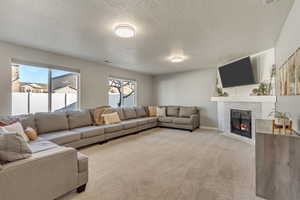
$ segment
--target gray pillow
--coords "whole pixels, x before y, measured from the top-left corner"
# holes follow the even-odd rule
[[[123,109],[126,119],[132,119],[137,118],[137,116],[136,112],[134,108],[123,108]]]
[[[83,110],[81,111],[69,111],[67,112],[68,116],[69,128],[71,129],[78,128],[86,126],[90,126],[93,123],[92,120],[90,113],[88,110]]]
[[[1,134],[0,132],[0,164],[11,162],[18,160],[24,159],[30,157],[32,153],[28,144],[23,138],[22,136],[17,133],[7,133]]]
[[[167,116],[173,116],[177,117],[178,115],[179,107],[175,106],[168,106],[167,109]]]
[[[146,117],[147,115],[146,111],[145,111],[144,107],[140,106],[136,107],[135,108],[135,112],[136,110],[137,117]]]
[[[69,129],[68,120],[67,116],[65,112],[50,112],[48,113],[36,113],[35,116],[37,126],[38,134],[40,134],[57,131],[63,130],[67,130]]]
[[[180,107],[179,116],[182,117],[189,117],[194,114],[197,114],[198,112],[198,111],[197,107]]]

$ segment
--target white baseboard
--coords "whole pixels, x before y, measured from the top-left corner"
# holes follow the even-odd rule
[[[219,129],[216,127],[204,126],[200,126],[200,129],[205,129],[218,131]]]

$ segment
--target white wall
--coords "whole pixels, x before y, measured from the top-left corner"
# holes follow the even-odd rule
[[[280,35],[276,44],[275,52],[276,62],[277,67],[280,67],[288,58],[291,55],[296,51],[296,49],[300,47],[300,1],[296,0],[292,8],[282,29]],[[300,96],[282,96],[278,97],[277,110],[281,111],[290,112],[294,120],[294,128],[300,131]]]
[[[200,121],[202,126],[217,127],[217,107],[215,102],[211,102],[210,98],[214,95],[216,79],[216,69],[208,69],[204,70],[200,70],[181,73],[176,73],[172,74],[155,76],[153,81],[154,85],[153,86],[156,102],[156,104],[161,105],[175,105],[192,106],[196,106],[200,107],[201,113],[201,117]]]
[[[96,106],[108,104],[108,84],[107,77],[112,76],[136,80],[138,85],[137,102],[140,105],[149,105],[153,103],[152,94],[153,91],[152,86],[152,81],[153,77],[151,76],[129,71],[111,67],[67,56],[55,54],[35,49],[23,47],[2,42],[0,42],[0,115],[5,115],[10,113],[11,109],[11,68],[10,66],[12,58],[32,62],[48,64],[78,69],[81,71],[81,81],[80,85],[81,89],[81,94],[80,99],[82,108],[88,108]]]

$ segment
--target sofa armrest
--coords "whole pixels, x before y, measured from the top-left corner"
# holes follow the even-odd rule
[[[200,125],[200,118],[199,114],[194,114],[189,117],[192,118],[193,123],[193,127],[194,129],[199,127]]]
[[[58,147],[53,149],[33,154],[30,158],[3,165],[3,168],[0,172],[0,188],[1,200],[24,199],[36,200],[43,199],[54,199],[69,191],[74,190],[77,186],[78,167],[77,162],[77,152],[74,148]]]

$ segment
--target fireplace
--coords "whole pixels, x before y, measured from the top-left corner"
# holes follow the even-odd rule
[[[252,125],[251,123],[252,119],[251,115],[251,111],[250,111],[231,109],[231,113],[230,117],[231,121],[231,132],[247,138],[252,138]]]

